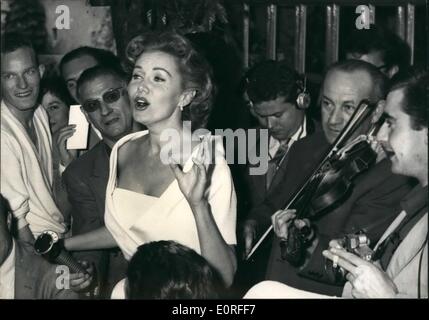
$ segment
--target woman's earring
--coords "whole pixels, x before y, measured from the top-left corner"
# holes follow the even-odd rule
[[[183,105],[179,105],[180,110],[183,111]]]

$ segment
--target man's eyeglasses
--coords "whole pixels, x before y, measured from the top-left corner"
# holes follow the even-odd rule
[[[379,71],[384,72],[388,70],[389,68],[390,67],[386,64],[376,67]]]
[[[109,90],[102,95],[102,98],[104,102],[110,104],[115,102],[119,100],[121,96],[125,94],[126,90],[122,87],[118,88]],[[96,99],[91,99],[93,100],[87,100],[83,103],[82,107],[86,112],[90,113],[95,111],[101,107],[101,103],[100,100]]]

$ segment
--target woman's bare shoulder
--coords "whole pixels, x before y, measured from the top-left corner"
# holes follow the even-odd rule
[[[130,140],[119,146],[118,151],[118,162],[119,166],[124,163],[128,161],[131,157],[134,158],[144,149],[148,138],[147,134],[139,137],[135,139]]]

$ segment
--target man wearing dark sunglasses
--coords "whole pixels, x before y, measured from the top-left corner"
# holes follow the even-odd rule
[[[104,225],[105,192],[109,174],[109,157],[111,149],[118,140],[133,131],[133,119],[127,91],[127,79],[125,74],[113,67],[96,66],[84,71],[77,82],[77,96],[82,106],[82,110],[90,123],[99,130],[103,139],[89,151],[71,163],[64,172],[63,177],[72,207],[72,213],[73,219],[72,228],[73,236],[100,228]],[[98,250],[81,252],[75,254],[78,258],[96,262],[101,291],[101,298],[107,298],[116,282],[125,277],[126,262],[119,250]]]
[[[60,74],[74,103],[72,104],[78,104],[77,91],[77,82],[82,73],[86,70],[95,66],[100,65],[112,67],[120,70],[120,60],[110,51],[93,47],[83,46],[72,50],[64,55],[61,60],[59,66]],[[61,163],[66,167],[75,157],[71,152],[64,148],[65,142],[68,138],[72,136],[74,132],[74,126],[69,125],[62,128],[58,134],[59,139],[55,142],[61,146],[62,156],[65,161]],[[100,133],[95,131],[93,126],[91,126],[88,136],[88,149],[79,151],[80,155],[91,149],[101,140]]]

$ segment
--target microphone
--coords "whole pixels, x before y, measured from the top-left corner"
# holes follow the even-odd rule
[[[53,231],[47,230],[38,236],[34,244],[34,247],[36,254],[40,255],[49,261],[49,262],[67,266],[75,273],[82,273],[86,274],[88,273],[80,263],[78,263],[70,253],[63,248],[62,242],[59,238],[58,234]]]

